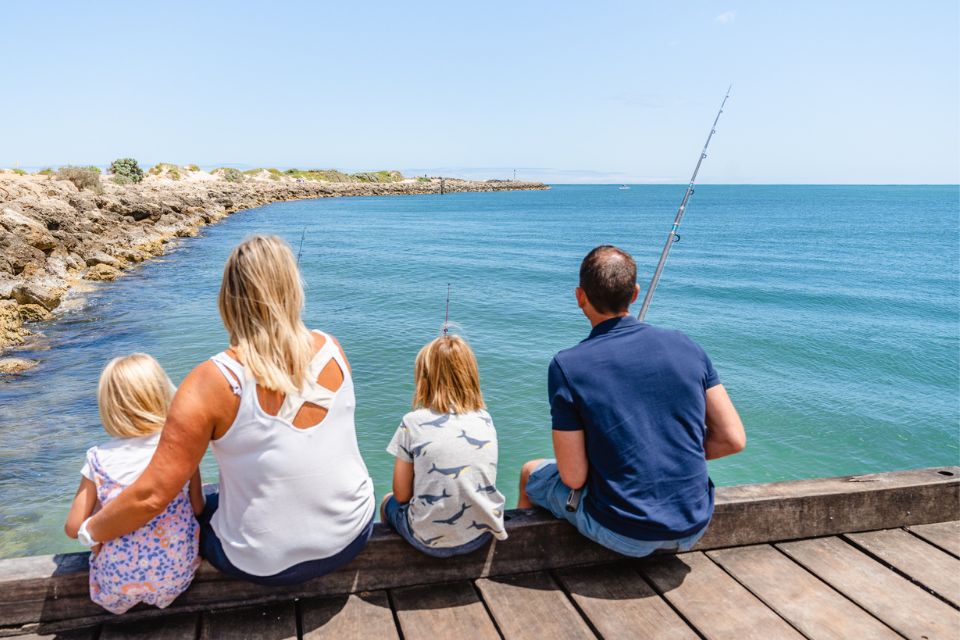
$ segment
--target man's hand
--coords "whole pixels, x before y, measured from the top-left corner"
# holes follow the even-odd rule
[[[587,480],[589,465],[585,445],[585,435],[583,430],[569,431],[553,430],[553,437],[554,450],[561,479],[566,486],[572,489],[578,489],[584,486]]]
[[[744,427],[739,415],[723,385],[716,385],[706,390],[706,423],[707,431],[704,445],[707,461],[738,453],[746,447],[746,436]]]

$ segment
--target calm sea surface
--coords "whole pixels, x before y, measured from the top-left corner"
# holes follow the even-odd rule
[[[97,288],[83,307],[44,327],[51,348],[22,353],[42,363],[23,377],[0,381],[0,557],[77,549],[62,533],[62,523],[79,478],[85,450],[106,438],[98,422],[95,394],[99,371],[111,357],[139,350],[155,355],[177,383],[191,368],[226,345],[215,302],[223,264],[231,248],[251,233],[276,233],[295,246],[307,228],[301,265],[308,287],[307,324],[337,335],[352,363],[356,383],[359,442],[380,496],[389,489],[392,459],[384,450],[411,397],[414,354],[441,328],[447,282],[452,284],[451,316],[477,351],[485,396],[498,429],[501,455],[499,484],[512,504],[521,462],[550,454],[549,412],[545,394],[547,364],[554,353],[583,339],[590,329],[573,298],[580,258],[597,243],[614,243],[632,252],[639,263],[641,286],[647,285],[684,186],[557,186],[550,191],[317,200],[275,204],[237,214],[119,280]],[[710,463],[718,485],[958,464],[958,370],[960,366],[957,186],[700,186],[693,199],[647,320],[684,331],[705,346],[745,420],[749,446],[742,455]],[[203,467],[207,481],[216,479],[216,468],[209,456]]]

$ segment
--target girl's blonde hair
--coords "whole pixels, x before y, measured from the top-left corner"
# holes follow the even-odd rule
[[[100,417],[106,431],[114,437],[123,438],[148,435],[160,430],[164,424],[175,389],[162,367],[153,357],[143,353],[136,353],[115,358],[106,365],[100,377],[97,394]]]
[[[413,400],[414,408],[424,407],[438,413],[452,413],[461,414],[485,408],[480,386],[478,365],[474,354],[467,342],[457,335],[444,335],[435,339],[423,347],[418,354],[415,361],[415,390]]]
[[[244,365],[258,384],[269,390],[286,393],[302,390],[313,353],[313,339],[300,318],[304,303],[303,286],[295,259],[288,245],[277,236],[252,236],[235,248],[226,262],[218,302],[220,315],[229,334],[230,342]]]

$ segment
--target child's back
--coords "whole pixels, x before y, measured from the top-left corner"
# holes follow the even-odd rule
[[[81,472],[82,478],[65,525],[66,534],[89,545],[95,545],[86,531],[87,521],[98,508],[107,505],[142,474],[153,457],[173,394],[173,386],[157,361],[145,354],[135,354],[111,360],[101,375],[98,391],[98,404],[104,428],[114,439],[89,449]],[[91,599],[113,613],[122,613],[141,602],[164,608],[188,587],[199,564],[199,526],[195,516],[204,506],[198,469],[190,481],[162,512],[141,528],[123,536],[95,546],[91,555],[89,578]]]
[[[491,417],[484,409],[461,414],[449,413],[439,414],[427,409],[418,409],[405,415],[387,450],[395,456],[414,465],[413,495],[409,504],[408,520],[413,533],[423,544],[436,548],[454,547],[467,543],[488,532],[499,539],[507,538],[503,525],[504,497],[496,488],[498,449],[496,432]]]
[[[90,594],[93,601],[114,613],[122,613],[141,602],[164,608],[189,586],[200,563],[198,552],[199,528],[187,487],[162,512],[141,529],[102,544],[90,561]],[[159,440],[159,432],[151,435],[133,438],[118,438],[89,450],[82,474],[96,485],[99,504],[106,505],[139,476],[148,464]]]

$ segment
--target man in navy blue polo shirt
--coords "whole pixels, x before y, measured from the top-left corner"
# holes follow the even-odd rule
[[[593,249],[581,263],[577,303],[594,328],[582,343],[558,353],[549,366],[548,385],[556,460],[535,460],[524,464],[521,475],[519,508],[541,506],[576,526],[583,535],[608,548],[627,556],[642,557],[659,550],[686,551],[703,535],[713,512],[714,492],[705,461],[739,452],[745,447],[745,432],[738,414],[704,350],[681,332],[654,327],[632,318],[628,310],[639,294],[635,262],[629,254],[608,244]]]

